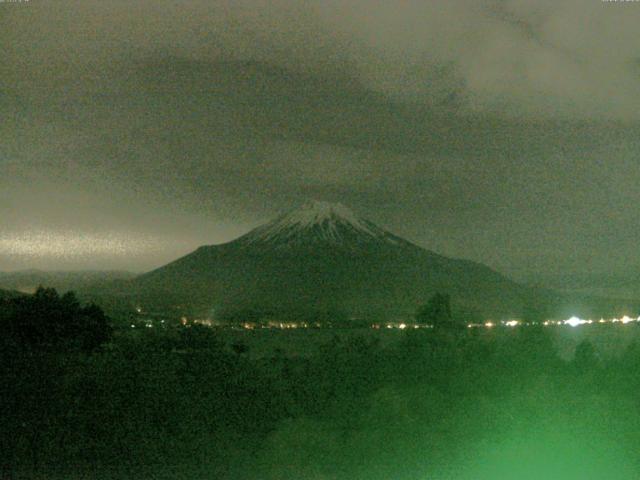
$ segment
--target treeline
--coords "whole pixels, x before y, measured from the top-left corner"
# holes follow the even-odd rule
[[[54,288],[39,287],[33,295],[23,295],[0,299],[0,324],[2,331],[0,346],[3,350],[16,350],[20,352],[75,351],[92,352],[111,338],[112,328],[108,319],[101,309],[93,304],[82,306],[72,291],[60,296]]]
[[[532,327],[505,331],[456,330],[403,332],[402,342],[383,348],[374,338],[362,336],[334,337],[310,357],[287,357],[278,349],[258,359],[242,343],[226,345],[215,329],[197,326],[186,328],[103,331],[102,341],[77,341],[64,329],[55,342],[44,341],[39,334],[14,339],[12,348],[0,351],[2,394],[0,398],[0,459],[3,478],[126,479],[134,478],[289,479],[487,478],[636,478],[639,466],[633,449],[640,439],[640,417],[637,407],[640,396],[640,349],[634,346],[615,358],[601,358],[589,344],[581,344],[573,361],[561,361],[544,330]],[[85,336],[89,325],[102,324],[102,317],[64,297],[43,292],[30,301],[44,323],[63,313],[80,325],[70,330]],[[3,322],[16,322],[30,307],[11,305],[18,310],[2,314]],[[56,308],[39,311],[46,299]]]

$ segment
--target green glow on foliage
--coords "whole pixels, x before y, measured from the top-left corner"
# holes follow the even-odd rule
[[[485,445],[477,457],[463,475],[451,478],[483,480],[604,480],[611,479],[622,480],[638,478],[628,456],[628,450],[611,438],[601,435],[590,435],[585,432],[577,432],[568,425],[565,432],[562,425],[558,425],[551,430],[543,431],[522,432],[518,437],[507,438],[503,441]]]

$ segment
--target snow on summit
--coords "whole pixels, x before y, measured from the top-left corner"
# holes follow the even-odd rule
[[[396,243],[395,239],[387,232],[355,214],[352,210],[339,203],[332,203],[321,201],[310,201],[282,215],[271,222],[257,228],[248,234],[244,239],[250,243],[261,242],[274,242],[283,241],[288,243],[303,238],[307,241],[311,240],[337,242],[357,238],[368,241],[381,240],[391,243]]]
[[[367,222],[361,219],[352,211],[340,203],[333,203],[318,201],[312,201],[304,204],[300,207],[280,217],[275,223],[283,228],[295,227],[298,228],[309,228],[315,225],[321,225],[328,223],[334,225],[338,223],[347,224],[356,229],[371,235],[377,235],[371,229]]]

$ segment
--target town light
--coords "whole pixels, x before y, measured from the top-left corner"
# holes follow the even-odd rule
[[[574,316],[569,319],[564,321],[565,326],[566,325],[570,325],[572,327],[576,327],[585,323],[587,323],[586,321],[579,318],[575,316]]]

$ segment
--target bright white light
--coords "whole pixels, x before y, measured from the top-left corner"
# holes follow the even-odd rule
[[[587,323],[587,321],[574,316],[569,319],[564,321],[565,326],[566,325],[570,325],[572,327],[576,327],[583,324]]]
[[[490,328],[494,326],[494,323],[490,321],[489,321],[484,324],[486,326],[484,327]]]
[[[505,325],[510,327],[514,327],[519,325],[519,321],[517,320],[510,320],[505,323]]]
[[[406,328],[406,324],[405,323],[401,323],[399,326],[400,329],[404,329]]]
[[[619,320],[624,324],[626,324],[631,322],[634,321],[634,320],[629,317],[625,315]]]

